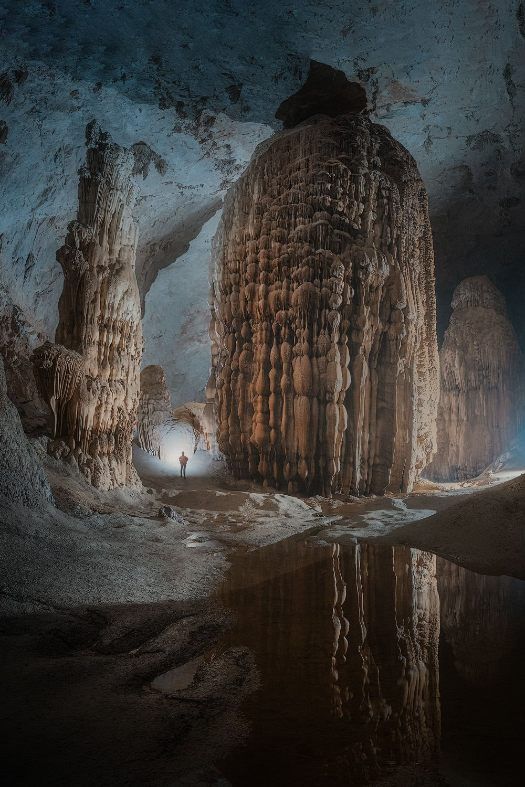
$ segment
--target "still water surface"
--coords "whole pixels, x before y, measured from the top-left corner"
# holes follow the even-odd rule
[[[236,560],[221,593],[221,601],[236,612],[236,623],[224,645],[247,645],[255,654],[261,685],[242,708],[252,730],[245,742],[219,768],[234,786],[241,785],[348,785],[371,784],[422,785],[516,785],[522,783],[525,692],[523,663],[524,645],[525,582],[506,577],[484,577],[420,550],[363,543],[347,546],[304,540],[291,540],[245,555]]]

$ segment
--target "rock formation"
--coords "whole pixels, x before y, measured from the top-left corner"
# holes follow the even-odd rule
[[[53,502],[51,490],[37,455],[24,433],[16,407],[7,396],[6,381],[3,362],[0,355],[0,495],[4,495],[12,506],[23,505],[29,507],[36,507],[45,502]]]
[[[140,395],[137,428],[137,438],[139,446],[145,451],[158,458],[162,458],[161,453],[169,422],[171,418],[171,397],[167,385],[163,368],[158,365],[149,365],[142,370],[140,377]]]
[[[196,402],[188,402],[173,411],[173,417],[175,421],[179,421],[188,425],[192,430],[194,437],[194,443],[195,451],[200,448],[214,454],[216,453],[215,424],[213,416],[206,403]]]
[[[216,240],[212,301],[213,368],[209,391],[215,391],[219,446],[236,477],[253,477],[293,492],[297,489],[362,493],[408,490],[433,453],[438,390],[438,362],[435,329],[434,263],[426,193],[413,158],[382,128],[356,112],[336,117],[316,116],[260,145],[247,170],[229,194]]]
[[[441,386],[438,416],[438,449],[433,461],[425,473],[429,478],[439,481],[464,480],[476,476],[509,447],[523,422],[523,390],[522,385],[523,361],[515,332],[507,316],[504,298],[486,276],[466,278],[455,289],[452,301],[453,310],[440,352]]]
[[[49,408],[39,394],[31,361],[32,347],[42,342],[45,338],[29,322],[21,309],[10,301],[0,290],[0,354],[3,358],[8,395],[17,408],[26,434],[44,431],[49,419]]]
[[[71,456],[94,486],[105,489],[136,482],[131,455],[132,438],[138,404],[140,364],[143,346],[139,297],[134,268],[137,237],[136,225],[131,212],[134,202],[132,175],[134,160],[131,152],[115,144],[92,121],[86,129],[87,162],[80,173],[78,218],[70,224],[65,244],[56,254],[64,273],[64,287],[59,304],[59,319],[55,345],[48,342],[36,350],[33,356],[40,390],[53,411],[55,440],[50,443],[50,450],[56,456]]]

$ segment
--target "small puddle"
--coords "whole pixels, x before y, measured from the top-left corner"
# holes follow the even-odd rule
[[[218,766],[232,785],[399,785],[514,785],[521,768],[525,690],[523,675],[525,582],[506,577],[481,576],[419,549],[364,543],[343,545],[293,539],[237,557],[220,592],[221,603],[235,612],[236,621],[223,646],[248,646],[254,652],[262,686],[241,708],[251,727],[247,741]]]
[[[158,676],[151,682],[151,687],[158,691],[169,695],[188,688],[192,683],[199,667],[204,660],[204,656],[201,656],[189,661]]]

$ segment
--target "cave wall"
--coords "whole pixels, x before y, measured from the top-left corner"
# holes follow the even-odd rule
[[[440,397],[437,426],[438,446],[436,456],[425,472],[425,476],[438,481],[461,481],[474,477],[483,471],[500,455],[509,448],[524,422],[523,358],[516,334],[508,318],[504,297],[486,276],[468,277],[456,287],[452,301],[452,313],[440,352]]]
[[[426,465],[433,453],[438,389],[437,349],[435,327],[434,263],[426,193],[413,158],[383,129],[357,113],[330,118],[320,116],[276,136],[259,148],[245,174],[231,191],[216,238],[212,315],[212,360],[219,447],[236,476],[259,478],[279,486],[329,492],[378,493],[410,489],[419,471]]]
[[[133,157],[130,151],[113,143],[108,135],[93,122],[86,127],[86,165],[80,171],[77,218],[69,226],[65,243],[56,254],[64,273],[64,287],[59,303],[59,320],[54,343],[46,342],[33,353],[37,380],[43,397],[49,404],[54,416],[53,439],[48,449],[55,457],[71,457],[93,485],[104,489],[135,483],[137,479],[130,454],[139,398],[140,368],[143,346],[139,293],[135,273],[137,226],[132,214],[135,193],[132,181]]]
[[[10,505],[34,508],[53,501],[53,495],[39,458],[33,446],[25,435],[17,410],[8,396],[4,364],[0,356],[0,495],[6,498]]]

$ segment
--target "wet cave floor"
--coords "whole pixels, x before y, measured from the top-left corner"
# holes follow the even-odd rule
[[[9,785],[140,785],[515,785],[521,780],[524,692],[523,670],[525,582],[512,578],[479,575],[419,549],[375,543],[327,543],[321,535],[298,536],[252,551],[239,551],[214,597],[196,602],[109,605],[20,617],[3,622],[0,632],[5,689],[3,699],[3,764]]]

